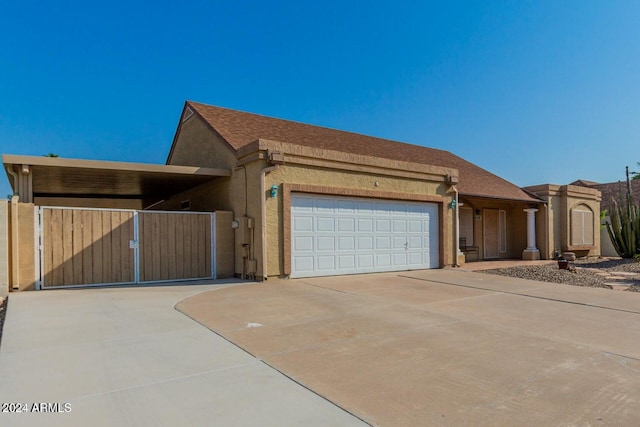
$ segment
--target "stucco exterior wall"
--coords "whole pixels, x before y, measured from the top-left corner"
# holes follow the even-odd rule
[[[11,202],[11,246],[10,253],[12,269],[11,280],[11,284],[12,290],[31,290],[35,289],[35,271],[36,266],[35,253],[35,229],[34,225],[35,215],[35,211],[34,204],[28,203],[20,203],[16,200]]]
[[[562,186],[549,184],[527,187],[527,189],[544,199],[547,203],[547,215],[548,221],[547,234],[547,249],[550,258],[556,250],[562,252],[573,251],[578,256],[601,256],[600,206],[601,196],[599,191],[591,188],[569,185]],[[576,245],[571,243],[571,214],[573,209],[580,206],[587,206],[593,214],[593,245]]]
[[[265,190],[261,191],[261,176],[263,169],[269,167],[268,163],[262,159],[245,164],[234,172],[237,196],[234,203],[236,218],[240,220],[240,226],[236,232],[236,274],[240,275],[247,273],[261,277],[263,252],[262,239],[263,230],[271,234],[270,227],[262,228],[262,204],[264,201],[266,209],[265,214],[265,219],[270,220],[268,207],[274,203],[267,199],[267,190],[271,184],[267,186],[268,178],[265,179]],[[250,260],[254,260],[252,264]]]
[[[9,274],[10,270],[9,253],[9,204],[5,201],[0,201],[0,297],[6,296],[9,291]]]
[[[189,201],[191,205],[190,210],[206,212],[220,210],[232,210],[233,206],[231,200],[232,192],[228,189],[230,188],[231,178],[227,177],[222,177],[189,190],[174,195],[169,199],[154,205],[149,209],[154,210],[165,210],[172,211],[181,210],[181,203],[184,201]]]
[[[177,132],[175,141],[169,158],[167,164],[176,165],[231,169],[236,165],[236,158],[231,148],[223,141],[196,115],[192,115],[190,118],[180,124]]]

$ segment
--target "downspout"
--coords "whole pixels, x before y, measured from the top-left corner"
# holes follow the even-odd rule
[[[267,254],[266,215],[265,178],[266,174],[278,169],[278,164],[265,167],[261,170],[260,179],[261,215],[261,250],[262,254],[261,265],[261,274],[262,280],[267,280]]]

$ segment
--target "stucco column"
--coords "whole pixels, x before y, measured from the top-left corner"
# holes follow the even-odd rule
[[[523,253],[523,260],[540,260],[540,253],[536,246],[535,214],[539,210],[534,208],[530,208],[522,210],[527,213],[527,246]]]
[[[457,203],[455,209],[455,234],[456,238],[454,243],[456,248],[456,252],[457,256],[462,254],[459,243],[460,237],[460,216],[459,211],[460,205],[461,204]]]

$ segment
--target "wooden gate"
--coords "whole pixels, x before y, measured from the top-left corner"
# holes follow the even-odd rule
[[[137,217],[139,221],[140,276],[140,282],[204,278],[212,277],[212,218],[210,213],[186,213],[139,211]]]
[[[37,255],[39,259],[38,289],[93,285],[124,284],[195,279],[215,278],[215,229],[212,225],[216,213],[139,211],[78,208],[39,207],[36,235],[39,240]]]

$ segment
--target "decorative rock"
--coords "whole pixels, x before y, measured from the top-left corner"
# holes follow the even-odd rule
[[[564,252],[562,257],[568,261],[575,261],[576,259],[575,253],[571,252]]]
[[[609,282],[604,284],[612,288],[612,290],[625,291],[629,289],[631,285],[624,284],[618,283],[613,283]]]

